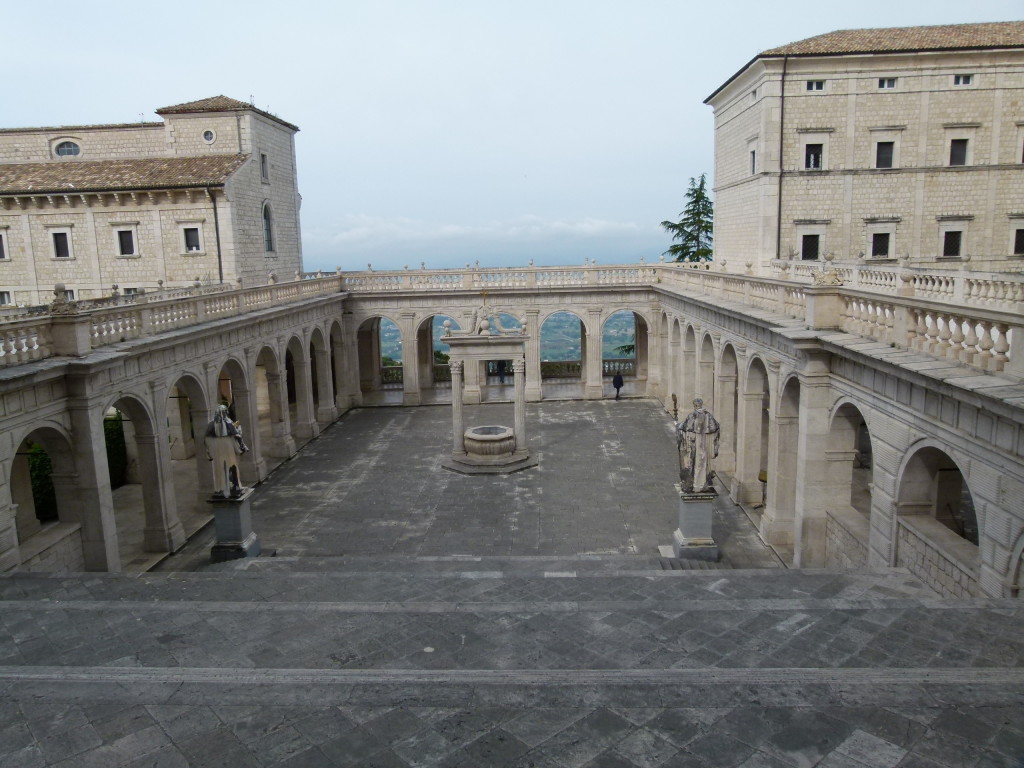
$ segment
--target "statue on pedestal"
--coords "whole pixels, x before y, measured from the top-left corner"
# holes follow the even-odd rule
[[[242,494],[243,490],[240,484],[237,457],[249,450],[242,439],[241,429],[238,423],[231,420],[227,405],[217,405],[213,418],[208,424],[204,439],[207,458],[213,462],[214,480],[214,496],[225,498],[239,498]]]
[[[693,401],[694,409],[683,421],[676,423],[675,427],[680,469],[680,487],[683,493],[699,493],[713,491],[712,482],[715,473],[711,470],[711,460],[719,455],[720,425],[711,413],[704,408],[702,399],[698,398]]]

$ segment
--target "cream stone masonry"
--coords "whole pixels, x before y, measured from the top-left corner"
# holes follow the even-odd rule
[[[293,125],[248,104],[221,96],[159,110],[163,123],[0,130],[0,231],[4,240],[4,258],[0,260],[0,289],[12,305],[29,306],[49,302],[54,283],[63,283],[76,299],[100,298],[118,292],[150,291],[201,284],[265,284],[270,272],[290,276],[301,268],[299,213]],[[67,256],[56,253],[52,233],[64,230],[71,249]],[[77,154],[58,154],[58,146],[77,147]],[[266,237],[264,210],[269,211],[271,238]],[[160,159],[174,158],[175,166]]]
[[[818,236],[818,258],[831,254],[836,263],[897,259],[926,266],[965,261],[980,269],[1021,271],[1024,255],[1016,234],[1024,225],[1014,214],[1024,212],[1024,138],[1019,107],[1024,94],[1024,25],[1016,21],[1003,24],[848,31],[824,35],[760,54],[705,100],[715,111],[716,256],[740,264],[750,260],[759,274],[769,274],[779,260],[800,260],[805,254],[804,236]],[[891,48],[894,33],[905,33],[906,47]],[[946,236],[947,231],[959,232],[955,243]]]

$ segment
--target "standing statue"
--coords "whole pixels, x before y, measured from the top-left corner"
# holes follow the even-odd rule
[[[714,474],[710,467],[711,459],[718,457],[720,434],[720,425],[711,413],[703,408],[703,400],[698,398],[693,401],[694,409],[682,422],[677,422],[675,426],[677,445],[679,456],[681,490],[685,493],[698,493],[711,491]]]
[[[207,459],[213,462],[214,480],[214,495],[223,498],[239,498],[243,490],[240,484],[237,457],[249,450],[243,441],[240,426],[230,418],[228,406],[222,404],[217,406],[213,418],[208,424],[204,437]]]

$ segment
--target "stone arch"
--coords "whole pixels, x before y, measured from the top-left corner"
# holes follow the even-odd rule
[[[617,373],[622,373],[624,380],[623,394],[644,395],[648,393],[648,362],[650,358],[650,345],[657,342],[657,338],[650,333],[648,320],[641,311],[630,308],[613,310],[601,320],[602,376],[609,380]],[[609,321],[616,316],[624,316],[627,312],[630,316],[633,324],[631,341],[626,341],[622,346],[632,345],[632,351],[621,352],[613,347],[610,351],[612,356],[607,356],[605,338]]]
[[[262,458],[262,443],[263,437],[260,433],[260,418],[257,406],[257,393],[243,362],[233,357],[227,357],[222,364],[217,377],[215,399],[218,404],[225,404],[242,432],[243,438],[250,450],[239,457],[240,481],[243,486],[257,483],[267,476],[266,465]],[[212,489],[212,471],[207,471],[207,475]]]
[[[253,388],[255,392],[256,427],[253,431],[258,433],[259,457],[268,472],[295,453],[295,444],[291,434],[286,382],[282,363],[277,351],[271,345],[263,345],[254,358]]]
[[[826,510],[824,562],[826,567],[850,568],[863,568],[868,564],[873,456],[870,431],[860,405],[845,396],[835,403],[831,411],[830,420],[826,477],[820,482],[822,495],[832,501]]]
[[[121,567],[138,565],[145,569],[146,553],[172,553],[185,542],[184,530],[176,510],[166,420],[155,415],[151,404],[143,397],[131,392],[121,392],[110,398],[101,418],[114,409],[123,415],[122,426],[127,453],[126,484],[112,493]]]
[[[404,338],[401,324],[386,313],[378,313],[361,320],[356,331],[356,358],[359,386],[363,402],[388,402],[387,398],[397,392],[400,402],[404,384],[402,354],[395,358],[397,365],[384,367],[383,363],[382,344],[382,325],[386,328],[389,334],[393,333],[391,326],[397,330],[397,341],[400,350],[404,350],[406,344],[411,342]]]
[[[457,331],[462,329],[462,325],[455,315],[431,313],[418,322],[415,329],[416,343],[416,356],[419,373],[418,379],[420,390],[421,402],[451,402],[451,378],[448,363],[448,346],[441,341],[435,342],[443,333],[443,322],[450,321],[450,328]]]
[[[770,411],[770,435],[767,462],[767,497],[760,525],[760,531],[762,539],[777,548],[787,552],[791,550],[796,540],[794,528],[795,518],[798,445],[800,438],[799,415],[800,411],[801,385],[797,374],[791,374],[783,380],[774,409]]]
[[[286,341],[284,356],[287,399],[292,437],[297,446],[319,435],[319,428],[315,416],[309,346],[299,335],[293,335]]]
[[[735,472],[737,443],[736,426],[738,407],[738,361],[735,347],[729,342],[723,342],[718,360],[716,379],[714,413],[721,426],[720,454],[716,464],[720,472],[731,477]]]
[[[22,570],[52,572],[85,571],[87,567],[83,542],[83,530],[89,527],[98,529],[102,538],[103,525],[97,510],[84,508],[78,500],[78,476],[70,434],[57,422],[45,421],[24,430],[24,434],[12,443],[17,450],[10,463],[6,484],[14,511],[14,524],[17,548],[17,562]],[[37,476],[37,483],[33,483],[33,474]]]
[[[749,503],[762,510],[767,494],[768,449],[771,433],[772,421],[769,417],[771,406],[771,382],[766,364],[758,354],[752,354],[742,368],[742,375],[738,382],[737,409],[736,470],[731,489],[731,495],[739,503]]]
[[[979,541],[983,521],[978,516],[968,479],[961,470],[962,462],[957,460],[947,446],[928,439],[916,441],[906,452],[897,473],[896,490],[897,527],[894,565],[905,567],[945,596],[961,597],[979,595],[978,572],[980,561]]]
[[[314,327],[310,332],[308,345],[312,404],[316,424],[320,430],[333,422],[338,416],[332,371],[330,350],[322,328]]]
[[[700,335],[699,351],[700,350],[695,369],[695,380],[694,397],[699,397],[703,399],[706,408],[713,411],[716,407],[715,366],[716,357],[714,341],[710,333],[705,332]]]
[[[587,379],[586,363],[588,338],[594,338],[585,318],[568,309],[556,309],[539,316],[538,332],[540,339],[540,347],[542,394],[544,399],[560,396],[574,399],[581,398],[586,389]],[[563,345],[553,348],[552,342],[544,340],[544,327],[549,322],[565,323]],[[578,344],[573,343],[573,332],[578,333]],[[573,328],[570,318],[576,319],[579,325]]]
[[[177,507],[176,512],[187,536],[192,535],[208,521],[210,512],[206,500],[212,491],[211,474],[203,443],[206,426],[211,418],[213,408],[203,383],[191,373],[184,373],[168,383],[165,408],[168,433],[171,470],[170,475]]]

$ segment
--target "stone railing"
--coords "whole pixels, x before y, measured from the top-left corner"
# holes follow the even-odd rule
[[[631,358],[606,358],[602,360],[602,372],[603,376],[613,376],[617,373],[627,376],[635,376],[637,372],[636,364],[636,360]]]
[[[355,294],[400,291],[494,291],[510,289],[524,289],[627,285],[648,285],[656,281],[657,267],[648,265],[604,266],[589,265],[582,267],[539,267],[488,269],[479,267],[467,269],[370,271],[354,273],[347,272],[341,273],[345,291]],[[304,280],[312,275],[303,275]]]
[[[154,335],[167,331],[339,292],[343,283],[339,275],[327,275],[317,279],[296,281],[244,289],[207,286],[139,295],[115,297],[87,302],[56,302],[43,313],[34,312],[0,319],[0,368],[60,355],[82,356],[90,350],[116,343]]]

